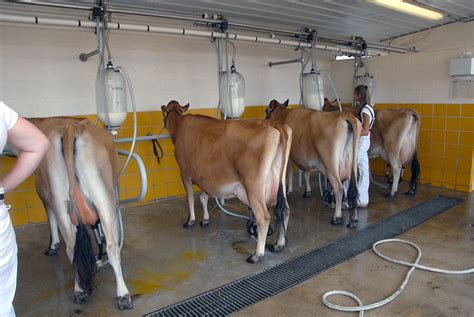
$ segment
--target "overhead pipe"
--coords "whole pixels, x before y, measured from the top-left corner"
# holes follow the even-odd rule
[[[111,22],[107,22],[107,28],[125,31],[132,31],[154,33],[178,35],[185,35],[201,37],[221,38],[225,38],[227,34],[220,32],[206,31],[191,29],[166,27],[146,25],[141,25]],[[68,27],[89,28],[91,29],[96,28],[96,23],[88,20],[71,20],[47,18],[35,16],[25,16],[0,14],[0,22],[19,23]],[[260,43],[280,45],[291,46],[296,47],[311,48],[311,43],[294,40],[290,40],[253,36],[231,33],[227,36],[231,40]],[[359,51],[355,49],[338,46],[331,46],[320,44],[316,44],[315,49],[330,51],[338,53],[357,54]],[[385,53],[380,50],[368,50],[369,55],[382,55]]]
[[[176,15],[165,13],[157,13],[134,10],[130,10],[118,9],[114,8],[113,4],[110,4],[107,8],[107,12],[121,14],[152,17],[167,19],[182,20],[188,21],[195,22],[218,23],[223,21],[219,19],[196,18],[188,16]],[[74,4],[62,3],[54,3],[41,1],[21,0],[11,0],[8,2],[13,3],[31,5],[56,8],[63,9],[68,9],[89,11],[93,10],[94,6],[87,6]]]
[[[180,20],[194,22],[198,23],[213,24],[224,22],[221,18],[208,18],[205,12],[201,18],[166,13],[148,12],[137,10],[133,10],[114,8],[114,5],[110,5],[107,10],[108,12],[113,13],[129,15],[153,17],[165,19]],[[231,27],[256,31],[261,31],[290,36],[306,36],[311,33],[308,31],[293,31],[260,26],[234,22],[227,22],[229,27]],[[12,0],[11,3],[25,4],[48,7],[67,9],[74,9],[87,11],[91,11],[94,7],[74,4],[60,3],[53,3],[41,1],[21,0]],[[369,48],[380,49],[384,51],[400,53],[411,52],[416,52],[417,50],[413,47],[409,47],[377,42],[365,41],[369,46]],[[339,44],[343,44],[348,42],[355,43],[355,38],[329,35],[318,35],[318,38],[323,41],[335,42]]]

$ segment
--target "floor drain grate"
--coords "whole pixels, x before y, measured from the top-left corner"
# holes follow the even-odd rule
[[[417,226],[435,216],[460,203],[463,199],[443,196],[437,196],[409,209],[370,225],[368,227],[318,249],[313,250],[265,270],[251,275],[177,303],[150,313],[144,316],[219,316],[228,315],[294,286],[371,248],[372,244],[378,240],[392,238]]]

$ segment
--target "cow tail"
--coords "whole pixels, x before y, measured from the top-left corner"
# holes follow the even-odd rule
[[[64,158],[69,182],[69,197],[68,208],[73,222],[76,226],[76,235],[73,258],[72,262],[76,280],[83,291],[88,294],[92,294],[94,276],[97,270],[96,261],[88,232],[86,227],[81,218],[77,202],[78,195],[82,195],[76,177],[74,160],[76,137],[76,127],[73,123],[65,128],[62,141]]]
[[[355,117],[354,120],[346,120],[348,125],[348,137],[352,136],[352,164],[350,181],[349,186],[347,193],[347,201],[349,205],[350,209],[354,209],[357,207],[359,195],[357,185],[357,168],[358,148],[360,133],[356,131],[357,123]]]
[[[282,159],[280,175],[278,190],[277,195],[277,201],[274,210],[275,216],[278,224],[280,224],[286,238],[285,218],[288,212],[289,212],[288,207],[286,192],[283,187],[283,180],[285,177],[288,166],[288,162],[287,151],[289,151],[288,147],[288,143],[292,144],[291,143],[292,133],[290,129],[287,134],[287,132],[284,126],[278,129],[280,133],[280,141],[282,145],[281,159]]]
[[[411,163],[411,170],[410,189],[406,194],[410,196],[412,196],[416,194],[418,183],[419,175],[420,177],[421,167],[417,157],[417,139],[419,130],[420,120],[419,115],[417,112],[413,112],[414,121],[416,122],[416,131],[415,146],[415,150]]]

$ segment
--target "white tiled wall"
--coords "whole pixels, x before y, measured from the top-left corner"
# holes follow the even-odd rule
[[[79,53],[93,50],[96,46],[96,36],[90,31],[80,31],[69,29],[42,28],[10,25],[0,27],[0,99],[25,116],[77,115],[95,113],[95,92],[94,84],[98,62],[96,57],[82,64],[78,59]],[[116,65],[124,66],[132,79],[139,111],[156,110],[171,99],[175,99],[183,103],[190,102],[193,108],[207,108],[216,106],[218,97],[217,82],[217,59],[214,45],[208,39],[187,37],[174,37],[162,35],[137,33],[113,32],[110,38],[110,43]],[[246,105],[264,105],[274,98],[283,100],[290,97],[290,103],[297,103],[299,99],[299,68],[297,64],[268,68],[268,61],[298,58],[300,54],[289,47],[280,47],[236,42],[237,50],[236,60],[238,71],[244,75],[246,82]],[[325,58],[318,63],[322,69],[329,69],[329,58]]]
[[[472,52],[474,58],[474,22],[467,23],[455,23],[401,38],[393,41],[393,44],[415,46],[419,49],[419,53],[396,54],[366,59],[369,72],[375,75],[376,81],[376,94],[377,102],[390,103],[472,103],[474,99],[450,99],[451,78],[449,74],[449,61],[464,52]],[[331,74],[339,95],[346,102],[352,101],[352,86],[353,60],[346,61],[331,61]]]

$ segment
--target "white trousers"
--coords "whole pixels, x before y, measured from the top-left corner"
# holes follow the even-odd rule
[[[370,182],[369,161],[367,152],[370,146],[370,135],[368,136],[361,136],[359,141],[358,150],[358,161],[357,159],[358,168],[359,180],[357,185],[359,194],[358,206],[363,206],[368,205],[369,201],[369,186]],[[349,185],[349,181],[344,181],[344,192],[347,196],[347,192]]]
[[[370,180],[369,161],[367,152],[370,146],[370,135],[366,136],[361,136],[360,138],[358,150],[358,163],[359,179],[358,186],[359,198],[358,205],[367,205],[369,202],[369,188]]]
[[[15,234],[8,211],[8,209],[0,200],[0,317],[14,317],[15,313],[13,305],[13,301],[16,289],[17,279],[17,247]]]

